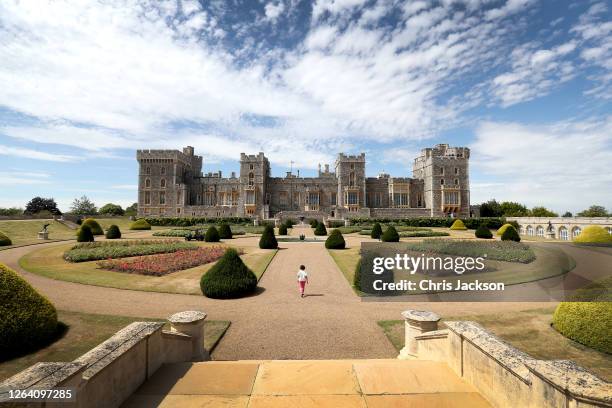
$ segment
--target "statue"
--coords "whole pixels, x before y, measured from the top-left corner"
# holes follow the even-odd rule
[[[51,224],[45,224],[44,223],[43,228],[41,232],[46,233],[48,233],[48,226]]]
[[[49,236],[48,227],[50,224],[46,223],[48,224],[44,224],[42,229],[39,233],[38,231],[38,239],[46,240],[50,238],[47,237]]]

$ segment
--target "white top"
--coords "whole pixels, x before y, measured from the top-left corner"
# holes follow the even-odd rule
[[[307,281],[308,275],[306,271],[300,269],[297,274],[298,281],[302,282],[303,281]]]

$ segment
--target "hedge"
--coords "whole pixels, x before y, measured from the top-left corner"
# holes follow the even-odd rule
[[[121,238],[121,234],[120,230],[118,226],[114,224],[110,226],[106,232],[106,235],[105,235],[107,239],[117,239]]]
[[[325,242],[325,247],[328,249],[345,249],[346,245],[344,238],[340,230],[334,228]]]
[[[370,237],[374,239],[380,239],[382,235],[382,228],[380,224],[379,222],[375,223],[371,230]]]
[[[279,235],[288,235],[288,228],[286,224],[281,224],[279,227],[278,231]]]
[[[15,272],[4,265],[0,263],[0,317],[0,351],[0,361],[35,350],[51,342],[58,333],[58,323],[56,309],[47,299],[36,292],[32,286]]]
[[[104,235],[103,229],[102,229],[100,225],[96,220],[92,218],[88,218],[83,221],[82,225],[86,225],[90,227],[93,235],[95,236]]]
[[[408,237],[406,238],[415,237],[436,237],[449,236],[450,234],[446,232],[440,231],[425,230],[423,231],[411,231],[399,232],[399,236],[402,237]]]
[[[557,307],[553,315],[553,325],[555,329],[565,336],[577,342],[602,352],[612,354],[612,318],[612,302],[562,302]]]
[[[260,238],[259,245],[260,249],[278,249],[278,243],[275,236],[273,227],[267,225],[265,228]]]
[[[175,252],[181,250],[198,249],[197,245],[190,243],[172,240],[162,241],[151,241],[127,240],[125,241],[119,241],[93,242],[82,244],[77,244],[69,250],[63,253],[63,258],[69,262],[85,262],[111,258],[111,259],[135,256],[151,255],[155,254]]]
[[[512,227],[513,227],[513,224],[507,223],[506,223],[500,227],[496,232],[497,237],[498,236],[502,236],[504,232],[505,232],[507,228]],[[514,227],[515,229],[518,227]]]
[[[601,226],[592,225],[584,228],[578,236],[574,238],[574,242],[583,243],[612,243],[612,236]]]
[[[467,228],[461,219],[456,219],[450,227],[451,230],[467,230]]]
[[[309,224],[311,228],[316,228],[319,223],[320,222],[316,219],[313,219],[309,221]]]
[[[391,224],[397,226],[433,227],[450,227],[457,218],[427,218],[407,218],[403,219],[383,218],[351,218],[350,220],[352,225],[361,225],[368,226],[374,223],[387,224]],[[481,218],[469,218],[462,220],[468,229],[477,229],[479,225],[483,223],[491,229],[498,229],[506,222],[505,218],[487,217]],[[509,222],[515,224],[518,229],[518,224],[514,221]]]
[[[491,239],[493,236],[491,232],[487,226],[483,224],[481,224],[475,232],[475,236],[478,238],[485,239]]]
[[[511,241],[520,242],[521,239],[517,231],[514,227],[515,226],[511,226],[506,228],[501,237],[502,242],[503,241]]]
[[[157,217],[147,217],[143,218],[152,226],[191,226],[205,224],[212,224],[225,223],[235,225],[240,224],[249,225],[253,225],[253,219],[246,217],[225,217],[221,218],[199,217],[165,217],[161,218]]]
[[[12,245],[12,242],[10,238],[6,235],[0,231],[0,246],[8,246]]]
[[[400,237],[397,231],[394,226],[391,225],[387,227],[387,228],[384,232],[381,237],[382,242],[399,242]]]
[[[536,259],[536,255],[528,245],[510,241],[491,241],[469,240],[447,239],[426,239],[421,242],[407,243],[405,249],[426,253],[439,253],[467,257],[480,257],[487,253],[487,259],[509,262],[529,263]]]
[[[147,219],[139,219],[130,224],[129,230],[151,230],[151,224],[150,224],[145,220]]]
[[[201,291],[206,297],[218,299],[227,299],[238,298],[252,293],[256,290],[257,284],[257,279],[255,275],[243,262],[235,249],[230,248],[225,253],[222,258],[211,267],[208,272],[203,275],[200,282]]]
[[[327,235],[327,231],[325,225],[321,222],[322,223],[318,223],[314,231],[314,235],[319,236],[323,236]]]
[[[226,223],[222,223],[219,228],[219,237],[222,239],[231,239],[233,238],[233,234],[230,225]]]
[[[90,226],[83,224],[77,231],[77,242],[93,242],[94,240],[94,236],[90,227]]]

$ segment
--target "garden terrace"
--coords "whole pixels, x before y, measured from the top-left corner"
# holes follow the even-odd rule
[[[69,250],[64,253],[64,260],[71,262],[81,262],[137,256],[175,252],[179,250],[189,250],[198,249],[197,245],[189,243],[168,240],[164,241],[128,241],[83,243],[74,246]]]

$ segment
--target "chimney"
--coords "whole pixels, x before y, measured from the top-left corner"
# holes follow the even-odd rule
[[[299,179],[300,175],[300,171],[298,168],[297,172],[297,176]]]
[[[325,164],[325,173],[329,173],[329,164]]]

